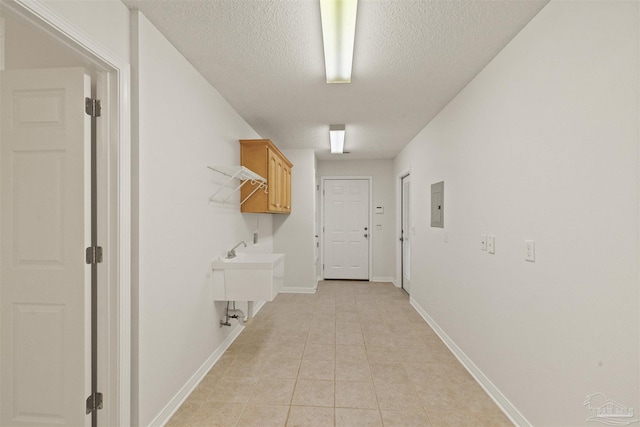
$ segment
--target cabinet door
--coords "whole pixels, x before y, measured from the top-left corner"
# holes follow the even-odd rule
[[[268,153],[268,178],[267,176],[268,184],[268,211],[275,212],[279,211],[279,197],[280,189],[278,183],[278,162],[279,158],[273,151],[269,150]]]
[[[291,211],[291,168],[285,163],[283,168],[284,172],[284,176],[283,178],[284,183],[283,188],[283,205],[284,211],[290,213]]]
[[[277,211],[281,213],[284,209],[284,190],[283,186],[284,180],[284,163],[281,157],[277,155],[276,166],[277,167],[276,174],[276,186],[278,190],[276,200]]]

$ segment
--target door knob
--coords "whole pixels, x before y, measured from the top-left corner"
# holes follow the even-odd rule
[[[365,238],[368,238],[368,234],[366,232],[364,235]]]
[[[401,237],[400,236],[399,241],[403,242],[401,241],[404,241],[404,239],[405,238]]]

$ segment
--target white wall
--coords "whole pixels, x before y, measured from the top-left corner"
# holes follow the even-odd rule
[[[134,206],[138,194],[137,217],[134,226],[135,247],[139,255],[134,267],[133,290],[134,344],[133,352],[134,406],[138,408],[133,425],[148,425],[161,414],[166,405],[175,404],[174,398],[235,328],[219,327],[218,321],[223,317],[224,303],[213,303],[210,268],[210,260],[222,256],[240,240],[252,241],[252,233],[259,220],[261,251],[272,252],[272,216],[239,213],[239,195],[233,205],[210,204],[208,199],[224,179],[206,168],[209,164],[239,165],[239,138],[260,138],[248,125],[141,13],[132,11],[134,131],[134,178],[138,186],[134,193]]]
[[[639,374],[639,112],[639,3],[611,1],[574,2],[552,1],[395,159],[395,173],[412,168],[412,214],[417,235],[412,239],[412,298],[473,364],[486,384],[501,392],[512,415],[523,424],[569,426],[586,425],[591,412],[582,404],[588,394],[599,392],[624,405],[640,411]],[[443,229],[429,228],[429,184],[445,181],[445,223],[449,243],[443,242]],[[496,255],[480,251],[480,234],[496,235]],[[524,262],[524,239],[536,240],[536,263]]]
[[[372,213],[373,222],[371,226],[372,246],[372,280],[393,280],[395,276],[395,226],[396,217],[395,206],[395,186],[399,185],[394,174],[394,162],[390,160],[320,160],[318,164],[318,176],[371,176],[373,180],[372,185],[371,208],[373,213],[374,206],[381,206],[385,209],[383,214]]]
[[[291,189],[291,214],[285,215],[273,214],[274,252],[285,254],[285,276],[283,292],[292,292],[311,293],[315,290],[317,283],[314,244],[315,246],[315,152],[310,149],[282,149],[282,153],[293,163]]]
[[[46,5],[53,10],[68,22],[87,35],[94,41],[128,63],[130,62],[130,40],[129,9],[119,0],[45,0]]]

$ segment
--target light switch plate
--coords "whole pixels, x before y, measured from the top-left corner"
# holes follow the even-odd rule
[[[525,261],[534,262],[535,262],[535,241],[531,240],[525,240]]]
[[[481,250],[483,251],[487,251],[487,235],[485,234],[483,235],[481,235]]]
[[[495,254],[495,236],[491,235],[488,235],[487,238],[487,250],[489,254]]]

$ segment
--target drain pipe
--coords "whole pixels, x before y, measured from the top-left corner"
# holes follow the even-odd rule
[[[220,327],[225,326],[231,326],[230,319],[237,319],[242,326],[246,325],[248,321],[248,316],[245,316],[243,312],[239,309],[235,309],[235,301],[234,304],[234,308],[229,308],[229,302],[227,302],[226,312],[224,321],[220,320]]]
[[[247,321],[248,321],[248,317],[244,315],[244,313],[239,309],[228,309],[227,314],[228,318],[233,318],[238,319],[239,323],[242,325],[246,325]]]

